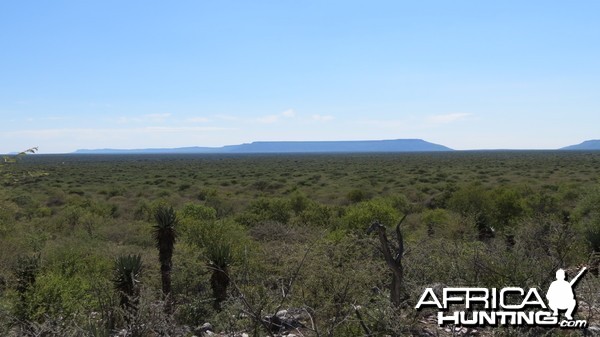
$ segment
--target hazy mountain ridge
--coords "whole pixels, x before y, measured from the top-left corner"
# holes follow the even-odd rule
[[[600,140],[587,140],[583,142],[582,143],[565,147],[561,148],[561,150],[600,150]]]
[[[452,149],[445,146],[428,142],[421,139],[398,139],[394,140],[347,141],[261,141],[236,145],[231,145],[220,147],[192,147],[170,148],[128,149],[81,149],[73,152],[77,154],[131,154],[138,153],[142,154],[197,153],[321,153],[336,152],[340,153],[363,152],[427,152],[452,151]]]

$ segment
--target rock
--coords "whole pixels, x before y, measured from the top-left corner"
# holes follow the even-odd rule
[[[592,325],[587,328],[587,330],[593,335],[600,335],[600,326],[594,325]]]
[[[175,329],[174,335],[177,336],[191,336],[193,332],[191,328],[190,327],[186,325],[181,325],[183,326],[177,327]]]
[[[427,337],[433,337],[441,335],[439,333],[435,333],[432,331],[426,328],[420,331],[416,332],[413,333],[414,336]]]
[[[283,323],[281,319],[275,315],[271,316],[265,316],[263,320],[267,325],[271,332],[277,332],[284,331]]]
[[[448,288],[447,287],[445,284],[441,283],[434,283],[428,286],[428,288],[432,288],[432,289],[434,293],[438,298],[442,298],[443,296],[443,294],[444,288]]]
[[[203,325],[194,329],[193,334],[199,336],[210,336],[206,333],[211,332],[212,334],[213,329],[214,329],[211,323],[204,323]]]
[[[121,330],[114,335],[112,336],[115,337],[127,337],[128,333],[129,332],[125,329],[123,329]]]
[[[303,318],[303,309],[290,309],[288,310],[280,310],[274,315],[265,316],[263,320],[269,327],[272,332],[282,332],[298,328],[305,328],[305,325],[299,320]]]

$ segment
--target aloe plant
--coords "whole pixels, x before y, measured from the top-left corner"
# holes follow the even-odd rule
[[[227,297],[227,291],[230,281],[228,268],[233,261],[233,258],[230,245],[226,243],[214,243],[207,246],[207,251],[206,251],[209,262],[209,267],[212,271],[210,282],[213,293],[214,301],[213,307],[217,310],[220,310],[221,304]]]
[[[140,255],[123,255],[116,258],[115,263],[115,274],[113,280],[114,287],[119,291],[120,297],[120,303],[122,307],[129,308],[134,307],[134,304],[139,294],[140,277],[144,268]],[[129,301],[133,299],[134,303]]]
[[[176,241],[176,226],[178,222],[176,214],[172,207],[159,206],[155,213],[155,218],[156,224],[154,227],[154,238],[156,246],[159,251],[159,259],[161,266],[161,271],[162,291],[165,298],[168,298],[171,292],[171,281],[172,259],[174,249],[174,245]]]

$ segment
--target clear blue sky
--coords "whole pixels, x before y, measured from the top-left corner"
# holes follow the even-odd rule
[[[197,146],[216,146],[261,140],[340,140],[420,138],[458,149],[503,148],[556,148],[600,137],[600,1],[327,1],[278,0],[270,1],[75,1],[2,1],[0,5],[0,154],[39,145],[41,153],[71,152],[79,148],[132,148]]]

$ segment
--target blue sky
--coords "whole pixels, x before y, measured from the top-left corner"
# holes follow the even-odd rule
[[[594,1],[291,1],[76,1],[4,1],[0,3],[0,154],[39,145],[41,153],[70,152],[80,148],[131,148],[227,145],[262,140],[344,140],[420,138],[458,149],[505,148],[556,148],[600,137],[600,1]]]

